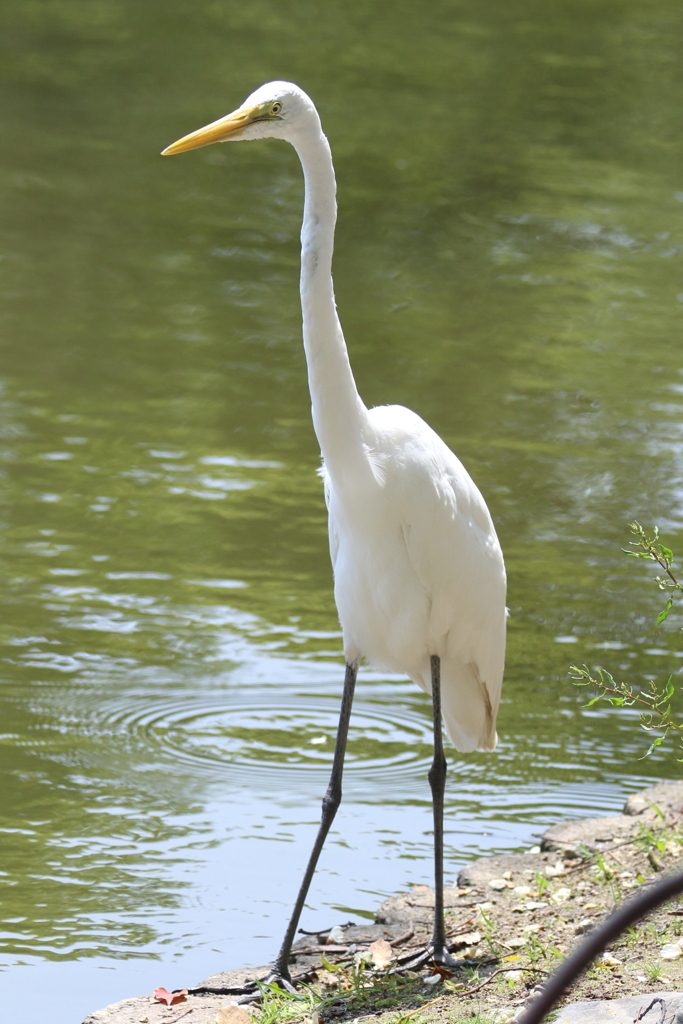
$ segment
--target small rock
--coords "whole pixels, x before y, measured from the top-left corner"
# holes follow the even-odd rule
[[[499,878],[501,879],[492,879],[488,882],[488,886],[495,891],[501,891],[508,888],[508,883],[505,879]]]
[[[626,815],[639,815],[648,810],[654,805],[663,811],[679,806],[683,800],[683,782],[679,781],[671,782],[671,781],[657,784],[630,796],[627,800],[623,810]]]
[[[575,934],[579,935],[584,934],[594,928],[596,923],[593,919],[589,918],[584,918],[578,922],[578,923],[575,927]]]
[[[548,906],[548,902],[538,901],[531,901],[525,904],[525,910],[531,911],[543,909]]]
[[[660,949],[660,957],[665,960],[672,960],[680,958],[683,954],[680,946],[676,943],[667,943]]]
[[[393,951],[389,942],[382,939],[378,939],[369,946],[367,952],[370,956],[374,966],[380,969],[384,969],[390,965],[393,955]]]
[[[531,886],[525,885],[521,885],[513,888],[513,893],[515,896],[528,898],[533,896],[534,891]]]
[[[565,876],[567,872],[562,861],[558,860],[554,866],[548,865],[545,869],[545,875],[549,878]]]
[[[345,940],[344,932],[341,926],[337,925],[332,928],[329,933],[325,944],[343,944]]]
[[[513,949],[518,949],[526,945],[526,939],[520,937],[509,939],[505,944],[508,948]],[[510,976],[508,973],[508,977]]]
[[[233,1004],[229,1004],[218,1009],[215,1019],[215,1024],[254,1024],[252,1019],[243,1006]]]
[[[571,889],[565,887],[557,890],[551,897],[551,899],[554,903],[559,904],[565,902],[570,899],[571,895]]]
[[[617,967],[623,965],[623,961],[609,953],[604,953],[600,961],[605,965],[609,967]]]
[[[614,1024],[633,1021],[638,1015],[648,1007],[654,997],[662,998],[666,1005],[667,1017],[670,1021],[680,1003],[681,993],[665,990],[615,999],[595,1000],[570,1004],[562,1007],[557,1015],[556,1024]],[[660,1013],[660,1006],[656,1005],[643,1019],[643,1024],[656,1024]]]
[[[590,849],[599,848],[599,844],[621,838],[630,830],[635,830],[634,818],[624,815],[615,815],[607,817],[588,818],[558,823],[547,829],[542,838],[542,850],[555,851],[566,857],[582,854],[580,848],[583,844]]]

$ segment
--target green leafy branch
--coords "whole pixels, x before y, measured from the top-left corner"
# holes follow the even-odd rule
[[[636,521],[630,524],[630,529],[636,540],[629,542],[629,548],[622,549],[627,556],[654,561],[661,567],[666,575],[655,577],[655,581],[662,591],[683,592],[683,587],[673,573],[671,568],[674,558],[672,550],[662,544],[659,538],[659,528],[654,526],[652,537],[648,537],[645,531],[639,523]],[[670,593],[664,608],[657,617],[658,626],[667,618],[672,606],[674,594]]]
[[[590,686],[598,692],[584,707],[591,707],[602,700],[614,707],[634,707],[638,709],[641,727],[646,731],[655,731],[662,734],[655,737],[644,757],[649,755],[666,740],[669,733],[677,734],[683,742],[683,724],[676,721],[671,705],[675,690],[672,675],[661,689],[655,681],[649,681],[647,689],[616,681],[606,669],[591,670],[585,665],[581,666],[571,665],[569,674],[576,686]],[[675,594],[683,591],[683,587],[672,571],[674,556],[672,551],[661,542],[656,526],[650,537],[637,521],[629,525],[635,539],[629,542],[629,549],[622,549],[628,556],[656,562],[664,572],[654,579],[660,590],[669,592],[665,606],[657,617],[657,625],[663,623],[669,615]]]
[[[683,725],[675,721],[670,703],[675,691],[671,675],[667,681],[666,685],[661,691],[654,680],[649,682],[649,691],[638,689],[624,682],[617,682],[608,670],[600,669],[592,670],[585,666],[571,665],[570,676],[577,686],[591,686],[600,691],[584,707],[588,708],[603,700],[614,707],[623,707],[642,706],[645,710],[639,711],[639,718],[642,728],[646,731],[660,731],[662,735],[655,737],[645,755],[646,758],[654,749],[662,744],[670,732],[678,733],[683,739]]]

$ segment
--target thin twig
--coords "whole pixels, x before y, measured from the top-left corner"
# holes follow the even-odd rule
[[[466,932],[467,928],[475,922],[476,918],[476,914],[466,920],[461,922],[454,926],[445,933],[446,937],[452,937],[456,936],[464,931]]]
[[[165,1024],[174,1024],[182,1018],[192,1012],[193,1012],[193,1008],[191,1006],[178,1016],[174,1018],[162,1018]]]
[[[661,1004],[660,1017],[658,1024],[663,1024],[666,1016],[666,1002],[660,997],[655,997],[646,1008],[640,1010],[634,1020],[633,1024],[637,1024],[657,1003]]]
[[[474,994],[484,987],[498,975],[502,973],[513,971],[523,971],[546,974],[551,973],[544,969],[518,966],[498,969],[488,976],[485,980],[475,987],[458,992],[458,996],[468,996]]]
[[[434,999],[399,1016],[396,1023],[397,1024],[422,1011],[428,1007],[433,1005],[446,997],[444,993]]]
[[[413,937],[415,930],[414,926],[414,922],[410,919],[408,931],[403,934],[392,940],[389,940],[389,944],[393,947],[397,946],[401,944],[409,939]]]

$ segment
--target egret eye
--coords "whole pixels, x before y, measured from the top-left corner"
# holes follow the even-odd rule
[[[282,108],[282,103],[278,101],[274,103],[273,104],[271,110],[272,114],[279,114]]]

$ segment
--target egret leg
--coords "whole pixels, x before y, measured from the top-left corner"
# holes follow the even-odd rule
[[[268,981],[281,981],[292,984],[289,969],[289,960],[292,946],[301,914],[320,854],[342,798],[342,778],[348,731],[353,699],[358,667],[358,663],[346,665],[345,679],[332,769],[329,784],[322,802],[322,812],[321,823],[309,859],[304,876],[282,944]]]
[[[443,817],[445,784],[447,772],[447,765],[443,749],[443,741],[441,715],[441,695],[440,656],[431,655],[431,669],[433,710],[433,735],[434,757],[428,776],[432,793],[434,825],[434,877],[435,905],[434,928],[430,947],[434,961],[444,966],[455,967],[456,963],[448,953],[445,936],[443,893]]]

